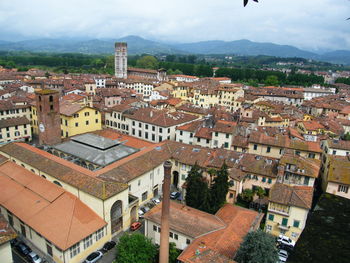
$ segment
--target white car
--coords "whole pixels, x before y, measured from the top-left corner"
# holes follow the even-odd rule
[[[139,218],[143,218],[144,214],[144,213],[140,208],[138,211]]]
[[[288,252],[284,250],[279,250],[278,254],[280,262],[286,262],[288,257]]]
[[[158,198],[153,198],[151,199],[154,204],[157,205],[161,202]]]
[[[283,235],[279,235],[278,239],[277,240],[278,243],[289,246],[294,247],[295,245],[295,241],[290,239],[289,237]]]
[[[30,262],[35,263],[41,263],[42,261],[42,259],[34,252],[32,252],[28,254],[27,257]]]
[[[92,253],[86,258],[85,262],[88,263],[94,263],[101,259],[103,255],[104,254],[100,251],[96,251]]]

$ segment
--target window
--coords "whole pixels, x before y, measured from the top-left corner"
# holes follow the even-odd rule
[[[142,196],[142,201],[145,201],[147,199],[148,193],[147,191],[143,193]]]
[[[152,141],[155,141],[155,136],[156,135],[152,134]]]
[[[52,257],[53,255],[52,246],[50,244],[46,244],[47,249],[47,253]]]
[[[215,132],[215,136],[217,137],[218,136],[218,132]]]
[[[142,123],[140,121],[139,126],[139,128],[142,128]]]
[[[8,210],[8,220],[10,225],[13,226],[14,225],[12,213],[11,214]]]
[[[171,232],[169,232],[170,239],[171,237],[172,239],[174,234]]]
[[[135,121],[132,121],[132,126],[135,126]]]
[[[65,126],[68,126],[68,122],[69,121],[65,120]]]
[[[273,221],[274,219],[274,215],[273,214],[269,214],[268,216],[268,220]]]
[[[190,239],[186,239],[186,243],[188,246],[191,242]]]
[[[132,129],[132,135],[135,135],[135,129]]]
[[[95,119],[95,123],[98,123],[99,122],[98,119]]]
[[[53,102],[53,96],[49,96],[49,102]]]
[[[143,131],[139,130],[138,135],[140,137],[142,137],[142,132]]]
[[[254,150],[257,150],[258,146],[257,144],[254,144]]]
[[[271,148],[272,147],[268,146],[266,152],[269,153],[271,152]]]
[[[146,124],[145,127],[145,129],[148,129],[148,124]]]
[[[161,227],[158,227],[158,231],[160,234],[161,230]]]
[[[283,218],[282,221],[282,226],[287,226],[288,220],[288,218]]]
[[[155,126],[152,126],[152,131],[155,131]]]
[[[266,177],[263,177],[262,180],[262,182],[266,182]]]
[[[78,127],[78,123],[76,121],[75,126],[76,127]]]
[[[314,159],[315,158],[315,154],[313,153],[309,153],[308,156],[308,158],[313,158]]]
[[[85,112],[84,114],[85,116],[89,116],[89,112]]]
[[[50,111],[53,111],[54,109],[53,105],[50,105]]]
[[[100,240],[104,235],[104,228],[101,229],[96,232],[96,241]]]
[[[174,234],[174,239],[177,240],[178,240],[178,235],[176,234]]]
[[[227,142],[224,143],[224,148],[228,148],[229,147],[229,143]]]
[[[307,177],[304,177],[304,185],[308,185],[309,183],[309,179],[311,178]]]
[[[157,231],[157,226],[155,225],[153,225],[153,231],[157,232],[155,231]]]
[[[70,257],[72,258],[76,256],[76,255],[80,253],[80,244],[79,242],[77,243],[70,248]]]
[[[183,135],[183,131],[180,131],[180,135]]]
[[[339,185],[338,188],[338,192],[341,192],[348,193],[348,188],[350,187],[343,185]]]
[[[271,184],[272,183],[272,179],[270,178],[268,178],[268,183]]]
[[[300,222],[301,221],[295,220],[294,219],[293,226],[294,227],[299,228]]]
[[[272,226],[271,225],[267,225],[266,228],[267,232],[271,231],[272,230]]]
[[[333,150],[332,154],[335,155],[336,155],[336,150]]]
[[[91,235],[87,237],[86,237],[83,242],[84,242],[84,249],[88,249],[87,248],[92,245],[92,235]]]
[[[162,133],[163,129],[161,128],[159,128],[159,132]]]
[[[292,232],[291,235],[292,238],[297,238],[298,237],[298,233]]]
[[[300,151],[296,151],[295,154],[299,156],[300,156]]]
[[[229,138],[229,134],[226,134],[226,138],[228,139]]]
[[[159,142],[161,142],[163,140],[161,135],[160,137],[159,135]]]

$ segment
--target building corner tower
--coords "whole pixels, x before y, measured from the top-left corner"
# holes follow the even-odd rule
[[[54,90],[46,89],[35,91],[36,99],[36,104],[37,118],[39,130],[39,145],[53,145],[57,144],[61,142],[61,126],[59,104],[59,92]]]
[[[126,79],[127,77],[127,43],[123,42],[116,42],[115,45],[115,75],[117,78],[121,78]]]

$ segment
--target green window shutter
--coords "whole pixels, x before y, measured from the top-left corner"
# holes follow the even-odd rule
[[[282,220],[282,224],[283,226],[287,226],[288,220],[287,218],[283,218]]]
[[[268,178],[268,183],[271,184],[272,183],[272,179],[270,178]]]
[[[268,218],[271,222],[272,221],[274,220],[274,215],[273,214],[269,214]]]
[[[293,227],[299,228],[300,222],[301,221],[294,220]]]

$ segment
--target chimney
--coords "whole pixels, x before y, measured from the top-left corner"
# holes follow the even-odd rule
[[[160,244],[159,263],[168,263],[169,259],[169,221],[170,199],[170,192],[171,170],[172,164],[169,160],[163,163],[164,169],[163,193],[162,210],[161,223]]]

